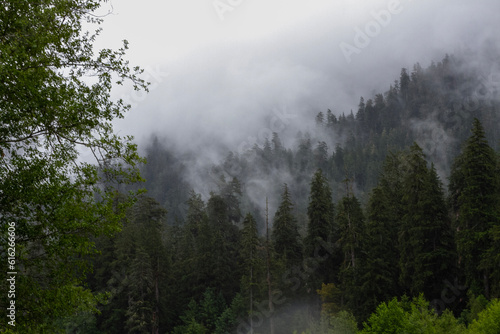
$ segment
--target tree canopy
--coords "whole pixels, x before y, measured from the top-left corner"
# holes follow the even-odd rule
[[[85,0],[81,1],[44,0],[40,1],[3,1],[0,11],[0,224],[3,244],[8,222],[15,222],[17,266],[18,273],[16,302],[18,306],[16,329],[23,333],[49,331],[54,320],[95,304],[95,297],[86,289],[78,285],[87,270],[83,256],[95,251],[90,237],[119,230],[124,209],[131,201],[117,202],[114,188],[119,184],[141,180],[137,164],[143,161],[138,155],[131,137],[119,137],[113,131],[112,120],[123,117],[129,107],[124,101],[111,99],[112,86],[129,82],[137,89],[147,89],[147,85],[140,77],[141,70],[137,67],[131,68],[125,58],[127,42],[118,50],[104,49],[96,51],[93,44],[100,32],[99,25],[103,20],[93,13],[102,5],[102,1]],[[79,159],[83,150],[90,152],[95,160],[90,162]],[[97,29],[92,33],[83,28],[91,26]],[[1,301],[4,306],[6,296],[2,294]]]

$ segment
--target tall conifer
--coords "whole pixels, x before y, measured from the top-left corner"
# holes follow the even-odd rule
[[[466,279],[466,283],[474,294],[483,294],[488,297],[490,293],[490,275],[496,264],[491,262],[487,251],[493,246],[492,239],[492,233],[497,227],[499,223],[499,177],[495,152],[488,144],[482,125],[478,119],[474,119],[472,134],[467,140],[461,154],[455,159],[450,176],[449,192],[456,232],[456,241],[460,267],[463,271]]]
[[[296,219],[293,214],[293,206],[287,184],[284,184],[284,187],[281,204],[275,214],[274,219],[271,236],[275,253],[282,259],[283,259],[286,267],[290,267],[299,263],[300,263],[302,256],[302,247],[300,241],[300,236]]]

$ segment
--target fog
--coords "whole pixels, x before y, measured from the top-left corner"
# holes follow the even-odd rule
[[[113,18],[121,18],[116,25],[123,23],[133,27],[134,33],[129,37],[131,62],[146,68],[145,77],[151,84],[149,96],[136,95],[130,90],[117,90],[117,96],[124,97],[133,105],[132,110],[123,121],[116,123],[120,132],[133,134],[141,144],[154,132],[183,147],[194,148],[219,143],[235,149],[249,138],[258,137],[263,127],[270,128],[269,121],[278,109],[291,115],[288,120],[304,124],[304,118],[329,109],[338,114],[356,108],[360,96],[370,97],[375,92],[385,91],[398,75],[401,67],[411,68],[417,61],[425,68],[432,61],[439,61],[447,53],[482,49],[498,42],[497,32],[500,3],[496,1],[418,1],[373,1],[363,4],[359,1],[338,1],[331,4],[320,3],[321,12],[310,10],[302,16],[296,14],[281,24],[269,24],[274,14],[277,22],[290,5],[295,11],[299,5],[281,2],[280,8],[243,2],[232,11],[224,12],[224,21],[220,20],[214,7],[202,6],[197,13],[204,11],[213,26],[212,33],[220,32],[220,38],[213,36],[205,40],[191,31],[177,30],[177,38],[181,43],[162,38],[162,21],[167,29],[173,27],[167,22],[156,19],[155,24],[145,24],[149,15],[174,9],[158,1],[149,1],[142,4],[142,17],[127,17],[130,1],[122,9],[115,4]],[[119,27],[108,24],[103,29],[113,29],[103,35],[104,40],[127,38]],[[357,49],[349,54],[342,51],[341,43]],[[244,11],[251,11],[254,15],[250,24]],[[269,32],[264,31],[259,21],[262,15],[263,25],[269,25]],[[369,31],[363,36],[359,37],[359,31]],[[139,47],[133,46],[140,35]],[[178,12],[187,15],[195,12],[194,7],[191,12]],[[241,40],[235,31],[240,31]]]
[[[111,2],[107,9],[113,12],[105,18],[104,31],[96,46],[117,47],[121,38],[130,41],[129,58],[132,65],[143,66],[145,79],[151,83],[149,94],[137,93],[129,87],[118,87],[115,91],[116,98],[123,98],[133,106],[124,119],[116,122],[116,128],[120,135],[132,134],[143,150],[154,133],[169,147],[195,157],[189,171],[190,182],[202,189],[202,181],[196,171],[222,159],[229,150],[240,153],[277,132],[289,148],[297,131],[314,132],[314,115],[329,108],[336,114],[356,112],[360,96],[367,98],[387,90],[404,67],[410,70],[417,61],[424,67],[441,60],[446,54],[471,53],[471,66],[491,63],[492,50],[498,50],[498,37],[500,2],[495,0],[469,1],[413,1],[409,0],[361,1],[313,1],[306,4],[298,1],[277,1],[270,4],[264,1],[193,1],[188,4],[179,2],[145,1],[139,6],[131,0]],[[412,125],[424,135],[436,124],[430,120]],[[435,149],[443,149],[455,139],[447,137]]]

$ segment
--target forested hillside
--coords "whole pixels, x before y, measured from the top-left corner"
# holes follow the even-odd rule
[[[390,152],[395,153],[410,147],[415,141],[421,146],[428,162],[433,162],[442,181],[446,184],[454,157],[458,154],[464,141],[470,134],[473,119],[477,117],[483,123],[487,140],[495,150],[500,145],[499,116],[500,71],[485,72],[482,68],[489,68],[485,64],[474,66],[477,62],[473,56],[465,54],[459,57],[447,56],[441,61],[424,69],[417,63],[411,71],[407,69],[396,70],[399,76],[385,93],[380,93],[368,98],[361,97],[356,110],[342,111],[333,109],[324,111],[305,111],[306,115],[317,124],[312,132],[300,131],[291,137],[283,138],[288,132],[274,133],[261,144],[255,143],[250,150],[227,152],[218,164],[200,162],[196,153],[188,152],[161,141],[161,134],[155,134],[144,151],[148,162],[143,168],[147,193],[168,210],[169,223],[185,219],[189,189],[194,189],[207,199],[210,191],[218,191],[235,177],[243,187],[240,203],[243,212],[254,212],[261,228],[264,205],[263,197],[268,196],[272,208],[276,210],[283,183],[287,183],[297,209],[299,223],[304,229],[307,222],[305,214],[310,181],[313,173],[319,168],[324,172],[330,183],[334,202],[340,200],[346,193],[346,189],[350,189],[366,204],[370,190],[376,185],[385,159]],[[492,62],[489,69],[500,68]],[[241,143],[234,142],[235,149]],[[283,142],[292,143],[287,147]],[[346,188],[346,178],[350,184]]]
[[[436,333],[483,333],[486,328],[498,332],[500,325],[491,320],[499,315],[500,275],[500,79],[494,71],[485,72],[473,62],[470,54],[450,56],[423,69],[418,63],[411,69],[402,69],[397,79],[382,93],[360,98],[357,110],[306,111],[316,124],[314,131],[297,133],[294,138],[282,138],[285,134],[276,132],[262,144],[257,143],[249,150],[228,152],[218,164],[196,164],[197,156],[162,142],[161,135],[155,135],[146,149],[147,163],[142,168],[146,192],[128,212],[121,232],[112,237],[100,237],[95,240],[102,255],[89,259],[94,268],[86,282],[93,291],[109,293],[99,315],[84,314],[67,322],[67,328],[82,333],[341,333],[379,333],[382,327],[392,333],[416,333],[415,328],[434,328]]]

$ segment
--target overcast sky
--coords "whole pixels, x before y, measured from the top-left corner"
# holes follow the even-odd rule
[[[134,134],[140,143],[155,131],[173,143],[189,143],[192,147],[220,141],[236,149],[255,138],[264,137],[271,129],[278,132],[289,130],[298,122],[307,128],[306,116],[330,109],[337,114],[355,109],[361,95],[368,99],[375,92],[384,92],[397,77],[402,67],[411,68],[417,61],[426,68],[432,60],[440,61],[445,53],[453,53],[461,49],[478,49],[498,41],[500,0],[452,0],[444,1],[418,0],[329,0],[300,1],[290,0],[219,0],[168,1],[164,0],[110,0],[114,12],[105,18],[104,31],[96,46],[118,48],[123,38],[131,42],[128,57],[133,65],[143,66],[152,85],[148,96],[136,95],[128,89],[118,90],[116,94],[127,98],[134,107],[128,116],[116,125],[121,134]]]

